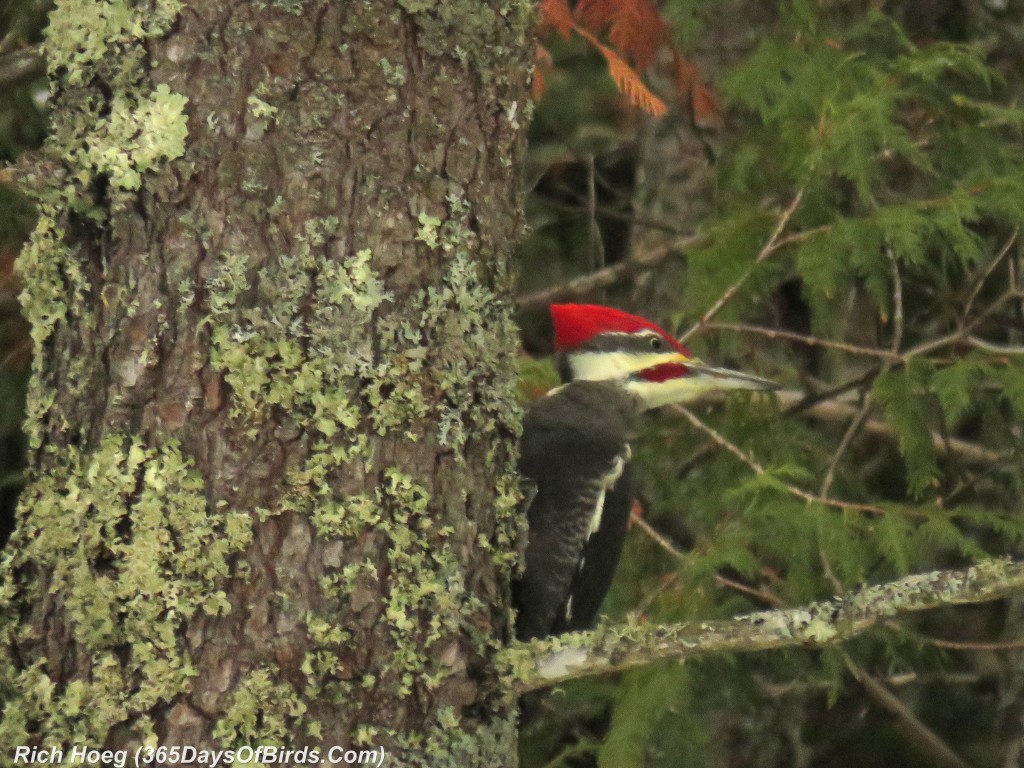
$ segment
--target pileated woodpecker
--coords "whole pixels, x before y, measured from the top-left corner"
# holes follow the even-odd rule
[[[675,338],[643,318],[603,306],[566,304],[551,306],[559,368],[564,383],[531,406],[524,420],[519,469],[525,480],[529,534],[524,575],[512,585],[517,614],[516,635],[523,640],[589,628],[594,624],[602,601],[609,588],[624,543],[632,501],[629,439],[639,413],[665,404],[689,402],[705,392],[730,389],[765,390],[779,388],[773,382],[739,372],[707,366],[695,358]]]

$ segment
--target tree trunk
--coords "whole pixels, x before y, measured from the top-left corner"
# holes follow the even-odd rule
[[[142,7],[64,0],[53,13],[47,49],[54,86],[52,135],[40,163],[39,224],[20,262],[37,355],[28,404],[32,471],[3,578],[0,744],[125,749],[174,745],[203,749],[273,746],[385,750],[389,765],[497,766],[514,764],[514,701],[498,684],[492,656],[510,635],[507,588],[517,535],[514,449],[519,419],[512,388],[516,331],[510,316],[509,246],[519,233],[518,183],[528,71],[528,2],[242,2],[153,0]]]

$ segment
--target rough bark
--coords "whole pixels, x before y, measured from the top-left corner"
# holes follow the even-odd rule
[[[383,747],[391,764],[503,765],[514,761],[513,702],[498,684],[492,658],[509,634],[506,588],[516,533],[513,463],[518,416],[509,381],[516,335],[510,319],[508,249],[519,228],[517,169],[522,151],[529,13],[526,2],[152,2],[138,8],[79,0],[58,2],[46,48],[55,89],[53,133],[45,151],[50,177],[39,185],[40,223],[21,261],[37,354],[28,408],[33,471],[3,579],[2,743],[127,748],[156,743],[208,749],[249,745]]]

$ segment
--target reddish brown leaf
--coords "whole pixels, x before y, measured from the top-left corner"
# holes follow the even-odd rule
[[[673,49],[673,80],[677,91],[682,98],[688,101],[691,97],[693,87],[695,83],[699,82],[699,76],[696,66],[686,59],[677,51]]]
[[[631,104],[658,118],[662,117],[668,111],[665,103],[648,89],[637,72],[632,69],[627,62],[612,49],[599,41],[593,33],[577,24],[574,29],[600,51],[607,61],[609,68],[609,72],[618,89],[625,95]]]
[[[607,31],[608,40],[616,51],[631,62],[641,72],[652,64],[660,47],[664,44],[668,27],[652,0],[580,0],[575,9],[575,14],[580,24],[595,34],[601,34]]]
[[[673,80],[678,93],[685,101],[690,109],[694,126],[705,129],[718,129],[724,124],[722,110],[710,88],[702,81],[697,66],[682,56],[677,50],[673,49]]]
[[[655,117],[660,118],[667,112],[667,107],[664,102],[648,89],[637,72],[621,57],[612,49],[599,43],[595,40],[596,45],[608,63],[610,75],[618,88],[626,97],[630,103]]]
[[[554,29],[565,41],[569,39],[574,24],[572,13],[567,4],[567,0],[541,0],[540,4],[541,16],[540,26],[542,31],[546,28]]]
[[[545,73],[549,71],[553,65],[553,61],[549,51],[537,41],[536,46],[535,63],[532,75],[531,90],[531,96],[534,101],[538,101],[542,98],[545,88]]]
[[[691,92],[691,105],[694,123],[698,128],[709,129],[719,129],[724,125],[724,121],[721,108],[710,89],[702,83],[697,82]]]

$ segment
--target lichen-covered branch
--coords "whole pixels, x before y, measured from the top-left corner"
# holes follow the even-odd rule
[[[511,685],[520,693],[551,686],[570,679],[624,670],[661,660],[682,659],[699,654],[754,651],[797,646],[818,647],[845,641],[894,616],[946,606],[987,602],[1024,589],[1024,563],[1004,559],[987,561],[963,570],[936,571],[862,589],[846,596],[797,608],[760,612],[725,620],[657,626],[606,626],[593,631],[512,646],[506,653]]]

